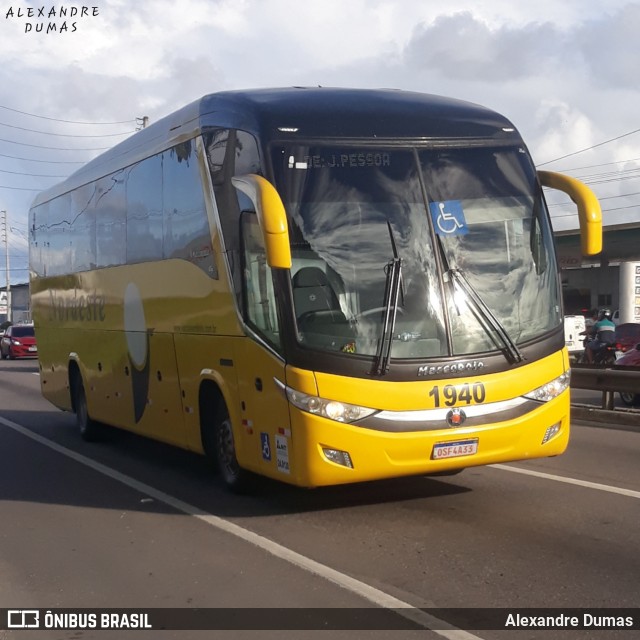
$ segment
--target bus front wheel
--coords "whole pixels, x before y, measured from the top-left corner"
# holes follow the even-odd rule
[[[251,486],[252,474],[240,467],[236,457],[235,446],[232,425],[227,409],[223,406],[218,412],[214,429],[215,455],[217,465],[219,472],[226,487],[230,490],[236,493],[243,493],[249,490]]]

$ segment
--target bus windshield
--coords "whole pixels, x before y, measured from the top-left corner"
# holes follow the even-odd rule
[[[519,356],[517,345],[535,339],[558,327],[561,322],[560,291],[551,230],[534,168],[525,149],[515,146],[469,146],[399,147],[345,146],[298,143],[271,147],[276,183],[289,217],[292,258],[292,291],[300,343],[309,348],[379,356],[384,341],[389,342],[391,359],[455,356],[501,351],[516,362]]]

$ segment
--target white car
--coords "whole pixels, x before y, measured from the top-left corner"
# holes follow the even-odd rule
[[[584,342],[585,336],[583,335],[586,329],[585,318],[581,315],[567,315],[564,319],[565,345],[569,353],[570,359],[576,359],[584,352]]]

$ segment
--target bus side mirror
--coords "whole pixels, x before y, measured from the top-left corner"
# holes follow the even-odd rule
[[[581,248],[583,255],[588,256],[596,255],[602,251],[602,219],[601,208],[596,196],[591,189],[579,180],[560,173],[545,171],[537,171],[542,186],[562,191],[568,195],[577,206],[581,235]]]
[[[290,269],[292,264],[287,221],[284,206],[276,190],[271,183],[261,176],[254,174],[247,174],[231,178],[235,188],[248,196],[254,205],[260,227],[263,235],[268,267],[275,268]]]

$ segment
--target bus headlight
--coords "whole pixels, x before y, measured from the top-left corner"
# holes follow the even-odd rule
[[[343,423],[351,423],[374,414],[378,412],[378,410],[328,399],[303,393],[286,386],[287,397],[292,404],[303,411]]]
[[[570,383],[570,371],[567,371],[557,378],[528,393],[524,394],[524,397],[543,402],[547,402],[555,398],[568,388]]]

